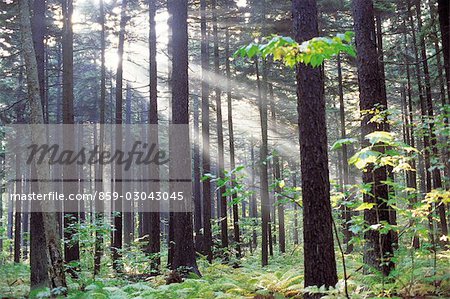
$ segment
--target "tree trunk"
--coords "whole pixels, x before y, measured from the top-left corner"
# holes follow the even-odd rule
[[[20,8],[21,38],[22,42],[22,52],[25,59],[30,110],[31,110],[30,119],[32,124],[42,124],[44,121],[42,110],[42,104],[40,96],[40,90],[35,52],[33,45],[28,1],[22,0],[19,2]],[[48,212],[43,213],[32,213],[37,216],[42,216],[42,219],[33,219],[38,220],[36,224],[44,227],[45,245],[47,255],[48,271],[48,280],[42,278],[38,280],[43,284],[47,281],[50,288],[60,288],[67,289],[64,271],[64,268],[60,245],[60,240],[57,229],[56,213]],[[43,183],[48,181],[49,177],[49,170],[44,167],[40,167],[36,169],[36,176],[39,180],[37,187],[39,193],[46,194],[50,189],[48,184]],[[37,129],[32,131],[32,142],[37,143],[45,137],[45,132],[41,129]],[[33,283],[33,277],[32,276],[32,287],[37,285]],[[46,268],[42,266],[35,269],[43,269]],[[40,272],[43,277],[45,272]]]
[[[62,46],[63,68],[63,123],[67,125],[74,125],[74,118],[73,71],[73,33],[72,24],[73,4],[73,0],[62,0],[63,18],[63,31]],[[77,207],[78,203],[75,201],[68,201],[64,203],[65,211],[71,211],[64,213],[64,255],[66,263],[78,261],[80,257],[79,243],[77,239],[72,237],[76,231],[79,220],[79,216],[77,212]],[[72,129],[72,126],[63,126],[63,142],[65,148],[75,148],[75,133]],[[63,165],[63,178],[76,179],[76,164]],[[63,191],[66,196],[77,193],[77,185],[72,181],[63,181]],[[69,267],[68,270],[74,278],[76,275],[75,271],[78,267]]]
[[[193,111],[194,118],[193,141],[194,145],[193,162],[194,176],[193,189],[194,211],[194,234],[195,245],[196,251],[201,252],[203,248],[201,235],[202,227],[202,216],[201,187],[200,159],[200,143],[199,120],[199,98],[196,96],[194,96]]]
[[[203,149],[202,154],[202,161],[203,175],[211,173],[210,156],[210,129],[209,124],[210,120],[209,113],[209,64],[208,60],[209,56],[208,49],[208,42],[206,22],[206,0],[200,0],[201,24],[201,55],[202,77],[201,87],[202,97],[202,143]],[[212,254],[211,248],[212,244],[211,219],[211,184],[210,180],[204,180],[203,183],[203,238],[203,254],[208,256],[208,260],[211,260]],[[228,241],[226,234],[225,238],[222,231],[222,246],[228,246]]]
[[[257,208],[256,191],[255,181],[256,175],[255,163],[254,146],[253,136],[251,136],[251,143],[250,147],[251,155],[251,190],[253,191],[251,195],[250,202],[250,217],[254,218],[254,222],[258,216]],[[256,248],[257,246],[257,232],[254,226],[252,233],[252,242],[254,247]]]
[[[118,47],[118,55],[119,61],[116,73],[116,88],[115,92],[116,108],[115,120],[117,125],[116,129],[115,144],[117,150],[122,148],[123,134],[121,127],[123,120],[123,57],[124,51],[125,29],[127,18],[126,14],[127,4],[127,0],[122,0],[121,6],[120,25]],[[120,260],[121,256],[120,250],[122,249],[123,236],[122,221],[123,217],[122,208],[123,206],[122,199],[115,201],[115,208],[116,213],[114,217],[114,235],[112,247],[113,268],[118,272],[122,272]],[[116,164],[115,167],[115,190],[120,196],[123,194],[122,177],[123,172],[122,165]]]
[[[298,245],[299,243],[299,238],[298,219],[298,205],[295,203],[293,204],[294,208],[294,218],[293,237],[294,245]],[[294,169],[297,167],[294,167],[293,180],[293,187],[296,188],[297,186],[297,171]]]
[[[413,17],[411,10],[411,2],[408,0],[407,5],[408,14],[408,18],[410,23],[412,38],[412,43],[415,62],[415,69],[417,85],[418,89],[419,101],[421,113],[421,122],[424,123],[425,122],[426,110],[425,101],[423,93],[423,89],[420,65],[417,43],[415,27]],[[421,175],[422,185],[422,192],[425,193],[431,192],[432,188],[432,175],[429,170],[431,166],[430,159],[430,151],[429,153],[430,142],[428,134],[423,134],[423,162],[419,164],[419,171]],[[430,213],[428,216],[430,235],[430,239],[434,247],[435,241],[433,219],[431,212],[432,210],[430,206]]]
[[[438,10],[440,27],[442,43],[443,52],[444,60],[444,66],[446,74],[447,80],[447,90],[449,100],[450,98],[450,28],[449,24],[450,20],[450,5],[448,0],[438,0]]]
[[[301,179],[303,199],[303,223],[305,286],[334,286],[337,282],[336,266],[332,230],[332,220],[330,199],[327,145],[323,73],[321,69],[299,64],[297,70],[297,96],[298,122],[300,137]],[[300,43],[319,35],[318,26],[317,4],[315,0],[293,0],[293,8],[295,40]],[[309,295],[304,298],[317,298],[321,295]]]
[[[172,47],[173,54],[172,63],[172,124],[182,124],[188,127],[189,121],[189,95],[188,72],[188,32],[187,17],[188,5],[187,1],[171,1],[169,8],[169,13],[173,16],[172,23]],[[200,274],[196,263],[193,239],[193,235],[192,212],[184,211],[186,212],[173,213],[169,223],[173,228],[173,247],[170,268],[179,271],[181,266],[188,271]],[[169,143],[171,151],[170,171],[177,165],[177,169],[183,168],[187,177],[191,178],[191,164],[189,134],[183,134],[181,138],[169,138]],[[172,155],[172,150],[177,148],[176,152],[181,154]]]
[[[100,148],[100,152],[103,152],[105,137],[105,130],[104,126],[105,122],[106,94],[106,77],[105,54],[106,43],[105,38],[105,21],[104,0],[99,0],[99,12],[101,31],[100,41],[101,51],[101,67],[100,90],[99,115],[99,136],[97,142]],[[104,205],[103,201],[97,200],[95,203],[95,234],[94,257],[94,275],[100,274],[101,258],[103,254],[103,243],[104,237],[102,231],[102,227],[104,223]],[[96,175],[95,188],[97,192],[103,192],[103,172],[104,168],[102,163],[99,163],[95,172]]]
[[[286,249],[285,233],[284,212],[284,205],[277,202],[281,197],[281,189],[279,186],[279,182],[281,178],[279,153],[276,148],[276,144],[273,146],[275,147],[273,157],[274,177],[276,185],[275,188],[275,193],[274,197],[275,201],[275,205],[277,208],[277,212],[279,224],[278,228],[279,240],[279,249],[281,253],[285,253]],[[273,95],[273,87],[271,83],[269,86],[269,91],[271,103],[271,113],[272,121],[274,125],[273,131],[276,139],[278,132],[276,115],[275,106],[276,106],[275,99]]]
[[[377,48],[375,38],[375,31],[373,9],[373,5],[372,1],[362,0],[353,0],[353,14],[357,48],[358,54],[357,59],[358,77],[360,93],[360,111],[369,111],[380,105],[385,109],[387,108],[386,98],[384,94],[382,78],[379,68]],[[373,208],[364,211],[364,219],[368,225],[374,225],[384,221],[390,222],[389,208],[386,203],[388,196],[388,187],[382,182],[387,180],[387,172],[385,167],[381,167],[374,170],[370,165],[363,173],[363,183],[372,184],[372,196],[368,194],[364,194],[364,202],[375,203]],[[367,243],[364,255],[364,263],[380,271],[387,276],[392,269],[394,265],[389,259],[393,252],[392,241],[392,234],[381,234],[376,230],[368,230],[364,236]],[[383,131],[387,128],[385,122],[378,123],[370,122],[371,117],[369,114],[365,114],[362,119],[361,126],[362,140],[363,138],[362,146],[370,145],[364,136],[376,131]]]
[[[21,201],[17,200],[15,203],[14,229],[14,263],[20,263],[21,255],[21,218],[22,214],[21,207]],[[16,156],[15,169],[16,173],[15,177],[17,178],[21,177],[21,168],[20,166],[21,162],[20,153],[16,151]],[[15,194],[19,194],[23,193],[22,186],[23,182],[24,181],[20,180],[15,182]]]
[[[229,30],[227,26],[225,34],[226,34],[225,49],[225,58],[227,82],[227,96],[228,118],[229,141],[230,153],[230,171],[236,168],[235,155],[234,132],[233,123],[232,104],[231,81],[230,59],[229,44]],[[241,256],[240,236],[239,217],[238,204],[234,202],[232,212],[233,216],[233,223],[234,239],[236,251],[236,254],[238,258]],[[230,185],[231,188],[235,188],[234,187],[235,174],[231,176],[232,181]],[[233,203],[237,197],[237,194],[235,193],[231,195],[231,199]],[[221,200],[226,202],[226,198],[224,196]],[[244,218],[244,212],[243,215]]]
[[[431,87],[430,76],[426,52],[426,45],[424,37],[421,33],[419,37],[420,41],[420,48],[423,70],[425,77],[426,105],[422,108],[425,108],[424,115],[428,116],[428,128],[430,136],[431,146],[431,152],[434,158],[439,158],[439,155],[437,145],[437,139],[434,130],[434,124],[433,122],[434,116],[432,94]],[[440,221],[440,225],[441,235],[446,235],[448,234],[445,205],[441,203],[436,203],[438,206],[438,213]],[[442,182],[440,169],[435,166],[432,172],[433,187],[436,189],[442,188]],[[418,32],[422,32],[422,21],[420,0],[416,0],[416,11],[418,27]],[[430,148],[425,150],[429,152]]]
[[[157,66],[156,57],[157,52],[155,15],[156,15],[156,0],[149,0],[149,84],[149,103],[148,122],[150,125],[148,134],[150,143],[151,144],[155,145],[155,152],[159,151],[159,142],[158,125],[159,121],[158,114]],[[148,235],[148,246],[146,250],[146,253],[153,255],[160,253],[160,236],[161,232],[160,223],[159,202],[150,202],[151,207],[150,211],[143,214],[144,228],[144,235]],[[159,166],[153,163],[152,163],[148,169],[151,178],[156,180],[149,183],[150,192],[155,192],[160,190],[160,182],[159,184],[160,173]],[[160,264],[160,258],[157,257],[152,260],[152,269],[157,270]]]
[[[260,165],[260,187],[261,209],[261,217],[262,221],[261,225],[262,247],[262,266],[268,265],[268,244],[270,213],[269,192],[267,163],[268,149],[267,106],[267,96],[263,96],[263,94],[259,72],[258,59],[256,59],[255,62],[256,75],[257,79],[258,99],[258,105],[260,118],[261,134],[262,140],[259,153],[260,157],[259,161]]]
[[[339,105],[340,127],[340,138],[343,139],[347,138],[346,130],[345,115],[344,96],[343,85],[342,70],[341,61],[341,57],[339,54],[337,57],[338,85],[339,95]],[[342,177],[343,185],[342,191],[343,190],[345,197],[345,201],[349,200],[347,193],[350,190],[347,190],[349,183],[349,174],[348,155],[347,144],[343,144],[342,149],[342,169],[343,179]],[[351,213],[348,207],[344,206],[343,216],[344,222],[344,243],[346,246],[346,254],[353,252],[353,244],[349,243],[352,237],[352,233],[349,229],[351,217]]]

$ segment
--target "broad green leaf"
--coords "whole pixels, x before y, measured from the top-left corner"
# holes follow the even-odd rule
[[[369,210],[373,208],[376,204],[374,203],[368,203],[364,202],[362,203],[357,207],[353,210],[358,211]]]
[[[332,145],[331,150],[334,150],[341,149],[344,144],[352,144],[357,142],[357,139],[353,138],[343,138],[338,140]]]
[[[369,142],[373,145],[378,143],[391,144],[394,140],[394,138],[392,134],[388,132],[382,131],[375,131],[365,136],[365,138],[369,140]]]

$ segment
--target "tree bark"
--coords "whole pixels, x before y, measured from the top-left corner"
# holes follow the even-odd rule
[[[358,78],[360,94],[360,111],[369,111],[380,105],[383,109],[387,109],[386,97],[384,95],[383,83],[378,61],[378,56],[375,38],[375,30],[373,9],[373,5],[372,1],[362,0],[353,0],[353,12],[355,32],[356,33]],[[371,195],[367,194],[364,195],[364,202],[373,203],[376,205],[372,208],[364,211],[364,219],[368,225],[375,225],[383,221],[390,223],[389,209],[386,203],[388,196],[388,187],[382,182],[387,180],[387,172],[385,167],[381,167],[374,170],[371,165],[363,172],[363,183],[372,184]],[[365,264],[377,269],[387,276],[395,265],[390,261],[390,257],[393,253],[392,240],[392,234],[380,234],[378,230],[368,230],[364,236],[367,243],[364,255],[364,260]],[[361,126],[362,140],[363,138],[362,146],[370,145],[364,136],[376,131],[386,131],[386,126],[385,122],[378,123],[370,122],[371,116],[368,114],[364,114],[362,119]],[[377,150],[382,151],[381,147]]]
[[[344,94],[343,87],[342,68],[341,61],[341,57],[338,53],[337,60],[338,81],[339,99],[339,105],[340,127],[340,138],[344,139],[347,138],[345,116]],[[349,183],[349,174],[348,155],[347,144],[343,144],[342,149],[342,170],[343,178],[342,177],[343,184],[343,190],[345,197],[345,201],[349,200],[347,193],[350,190],[347,190]],[[351,217],[351,213],[348,207],[344,206],[343,216],[344,222],[344,243],[346,246],[346,253],[351,253],[353,250],[353,244],[349,243],[352,237],[352,233],[349,229]]]
[[[449,100],[450,98],[450,28],[449,24],[450,20],[450,5],[448,0],[438,0],[438,8],[439,20],[441,35],[443,52],[444,60],[444,66],[446,74],[447,80],[447,90]]]
[[[73,0],[62,0],[63,18],[62,56],[63,60],[63,117],[63,141],[65,149],[75,148],[75,133],[72,126],[74,123],[74,97],[73,90],[74,86],[73,75],[73,31],[72,26],[73,4]],[[64,219],[64,255],[66,263],[79,261],[80,255],[79,243],[77,239],[72,237],[76,232],[77,226],[79,222],[79,216],[77,210],[77,201],[68,201],[64,203],[65,208]],[[63,178],[76,179],[76,164],[63,165]],[[75,183],[71,181],[63,181],[63,191],[66,196],[77,193],[77,187]],[[75,270],[79,267],[69,267],[68,270],[74,278],[76,276]]]
[[[324,88],[323,74],[321,69],[299,64],[297,70],[297,104],[300,141],[301,178],[303,201],[303,223],[305,286],[334,286],[337,282],[336,266],[332,230],[332,220],[330,198],[325,109]],[[293,0],[294,27],[295,39],[300,43],[319,35],[317,4],[315,0]],[[307,298],[317,298],[321,295],[308,295]]]
[[[419,39],[423,71],[425,76],[425,82],[426,100],[425,105],[421,108],[424,108],[423,114],[427,116],[428,128],[430,136],[431,152],[434,158],[438,158],[439,156],[437,145],[437,139],[434,130],[434,125],[433,121],[434,117],[433,104],[429,69],[426,51],[426,45],[424,37],[421,33]],[[436,203],[438,206],[438,213],[440,221],[440,228],[442,236],[448,234],[447,222],[446,218],[445,205],[441,203]],[[438,167],[434,167],[431,174],[432,174],[433,187],[436,189],[442,188],[442,182],[440,169]],[[418,31],[422,32],[422,21],[420,0],[416,0],[416,11],[418,27]],[[430,148],[425,149],[430,155]]]
[[[154,144],[156,152],[159,151],[159,142],[158,125],[159,121],[158,112],[158,96],[157,83],[158,85],[156,54],[157,54],[156,27],[155,17],[156,13],[156,0],[149,0],[149,84],[149,104],[148,121],[150,125],[149,132],[148,131],[150,144]],[[152,269],[156,271],[160,264],[160,259],[158,255],[160,252],[160,221],[159,202],[151,202],[151,212],[145,213],[143,215],[144,227],[145,227],[144,234],[149,236],[148,241],[148,246],[146,249],[147,254],[157,255],[157,257],[152,260]],[[150,192],[155,192],[160,190],[160,185],[159,181],[160,175],[160,170],[158,165],[152,163],[148,170],[151,175],[151,178],[156,180],[149,183]]]
[[[231,81],[231,77],[229,43],[229,28],[227,27],[225,32],[226,36],[225,47],[225,62],[227,81],[227,97],[228,119],[229,142],[230,154],[230,171],[236,168],[235,155],[234,130],[233,125],[232,102]],[[236,256],[239,258],[241,255],[239,218],[238,203],[234,203],[232,211],[233,217],[233,223],[234,239],[236,251]],[[232,175],[230,187],[234,188],[235,175]],[[234,202],[237,197],[237,193],[233,193],[230,199]],[[226,202],[225,196],[222,200]],[[244,218],[244,212],[243,215]]]
[[[22,46],[22,52],[25,59],[29,102],[31,112],[30,117],[31,124],[40,124],[44,123],[41,100],[36,58],[32,38],[29,8],[28,1],[23,0],[19,1],[20,9],[21,36]],[[45,245],[47,255],[48,271],[48,280],[42,278],[38,280],[43,284],[48,281],[49,288],[60,288],[67,289],[64,271],[64,268],[60,245],[60,240],[57,229],[56,213],[48,212],[44,213],[32,213],[37,216],[42,215],[42,221],[40,218],[36,224],[44,227]],[[37,167],[36,172],[36,177],[41,181],[37,184],[38,192],[45,194],[50,190],[48,184],[43,183],[49,180],[49,170],[44,167]],[[37,143],[45,137],[45,132],[42,128],[32,131],[32,142]],[[39,270],[45,267],[38,267]],[[40,274],[46,275],[42,271]]]
[[[263,96],[263,94],[260,77],[258,58],[255,62],[256,75],[257,79],[258,99],[258,106],[260,118],[261,134],[262,140],[259,153],[260,157],[259,161],[260,165],[260,187],[261,209],[261,216],[262,224],[261,222],[262,254],[262,266],[268,265],[268,256],[269,252],[268,250],[269,242],[268,238],[269,234],[270,208],[269,195],[268,172],[267,165],[268,148],[267,107],[267,96]]]
[[[116,105],[115,121],[118,126],[116,128],[115,145],[117,150],[122,148],[123,134],[121,126],[123,123],[123,56],[124,52],[125,30],[127,19],[126,11],[127,7],[127,0],[122,0],[121,7],[120,24],[118,46],[118,55],[119,61],[116,73],[116,86],[115,95]],[[113,267],[118,272],[122,272],[120,260],[123,238],[122,234],[123,230],[123,215],[122,210],[123,204],[121,198],[115,202],[115,209],[116,213],[114,217],[114,228],[112,250]],[[122,165],[115,164],[115,190],[120,196],[123,194],[122,177],[123,172]]]
[[[282,193],[278,183],[281,179],[279,151],[278,153],[276,143],[274,146],[273,162],[274,172],[274,177],[276,185],[275,188],[275,194],[274,196],[275,200],[275,205],[277,209],[278,220],[279,224],[278,226],[279,242],[279,249],[281,253],[285,253],[286,249],[285,231],[284,214],[284,205],[277,202],[279,198],[278,195]],[[271,83],[269,86],[269,91],[271,103],[271,113],[272,121],[274,125],[273,131],[276,137],[278,131],[277,124],[276,112],[275,107],[276,106],[275,99],[273,95],[273,87]]]
[[[104,126],[105,122],[106,94],[106,77],[105,54],[106,43],[105,38],[106,33],[105,30],[105,21],[104,0],[99,0],[99,12],[101,31],[100,39],[101,53],[101,68],[99,110],[99,124],[100,122],[98,142],[100,152],[103,152],[105,137],[105,130]],[[95,229],[94,262],[94,275],[100,274],[101,260],[103,253],[103,243],[104,237],[102,231],[102,227],[104,223],[104,206],[103,201],[97,200],[95,203]],[[103,192],[103,164],[100,162],[96,169],[96,175],[95,188],[97,192]]]
[[[187,17],[188,5],[187,1],[175,1],[171,0],[169,7],[169,13],[173,16],[172,23],[172,49],[173,53],[172,64],[172,124],[182,124],[186,126],[189,124],[189,95],[188,72],[188,32]],[[196,263],[193,239],[193,234],[192,213],[187,211],[186,212],[172,213],[170,220],[170,224],[173,228],[173,247],[170,268],[179,271],[181,266],[188,271],[200,274]],[[176,153],[185,153],[184,157],[178,154],[173,157],[171,155],[170,170],[177,162],[178,168],[182,165],[184,171],[190,175],[191,170],[189,134],[184,134],[183,137],[176,140],[169,138],[170,149],[178,148]],[[180,152],[180,148],[186,150]]]

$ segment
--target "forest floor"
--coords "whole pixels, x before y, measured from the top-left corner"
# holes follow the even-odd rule
[[[259,254],[242,258],[238,266],[222,264],[218,261],[210,264],[204,259],[197,260],[203,277],[190,277],[181,283],[166,284],[169,271],[157,276],[145,278],[141,276],[131,275],[114,276],[111,268],[105,266],[102,274],[94,279],[89,272],[81,272],[78,279],[68,278],[69,298],[153,298],[157,299],[220,298],[255,298],[259,299],[286,298],[301,298],[304,291],[301,246],[297,246],[283,255],[276,255],[270,259],[270,265],[261,269]],[[373,275],[363,275],[361,269],[361,254],[347,255],[346,259],[349,293],[351,298],[377,298],[382,297],[405,298],[450,298],[450,274],[449,268],[450,254],[448,251],[436,255],[438,268],[434,268],[434,255],[423,252],[416,252],[413,260],[406,254],[397,256],[398,263],[389,280]],[[29,294],[29,265],[25,263],[17,264],[7,263],[0,266],[0,298],[28,298]],[[339,281],[337,288],[328,292],[327,298],[345,298],[342,263],[338,263]],[[48,291],[41,290],[32,294],[38,298],[48,298]],[[129,272],[141,271],[142,263],[138,263],[134,268],[128,268]],[[311,292],[318,291],[312,287]]]

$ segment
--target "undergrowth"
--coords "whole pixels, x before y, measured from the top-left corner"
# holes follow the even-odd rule
[[[137,280],[125,275],[113,276],[111,268],[105,267],[103,274],[95,278],[88,272],[81,272],[77,280],[69,278],[69,298],[79,299],[90,298],[96,299],[109,298],[115,299],[130,298],[174,299],[213,298],[302,298],[302,292],[324,292],[323,288],[311,287],[304,290],[301,245],[283,255],[275,255],[271,260],[269,266],[261,268],[259,255],[255,255],[242,258],[238,267],[221,263],[218,259],[211,264],[201,257],[198,261],[202,277],[190,276],[181,283],[166,284],[167,270],[159,275]],[[396,255],[397,265],[389,278],[382,279],[376,275],[363,275],[361,268],[361,259],[360,254],[347,255],[346,261],[349,275],[348,284],[350,298],[378,298],[382,297],[403,298],[425,297],[430,298],[450,298],[450,279],[449,266],[450,254],[447,250],[436,255],[437,263],[434,269],[433,255],[426,251],[414,251],[414,257],[411,251],[403,250]],[[49,298],[50,290],[46,289],[34,291],[30,296],[29,289],[29,266],[25,264],[8,264],[0,265],[0,293],[2,298],[24,298],[31,296],[38,298]],[[325,292],[325,298],[345,298],[342,274],[336,288]],[[337,269],[341,274],[343,269]]]

